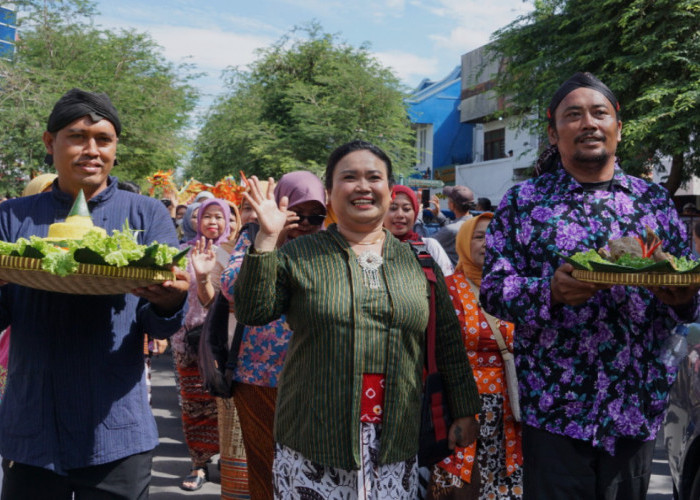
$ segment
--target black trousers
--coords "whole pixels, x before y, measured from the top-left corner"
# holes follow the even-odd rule
[[[600,500],[644,500],[649,485],[654,447],[654,441],[645,442],[632,439],[624,439],[618,440],[614,456],[599,448],[595,448],[588,442],[554,434],[524,425],[522,434],[523,460],[524,500],[557,500],[561,499]]]
[[[147,499],[150,480],[153,452],[149,451],[104,464],[69,470],[65,476],[43,468],[22,464],[3,458],[2,465],[4,474],[1,500],[72,500],[143,500]]]

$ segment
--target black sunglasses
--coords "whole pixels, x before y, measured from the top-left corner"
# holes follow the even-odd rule
[[[306,220],[308,220],[309,224],[314,226],[318,226],[322,225],[325,219],[325,215],[303,215],[297,214],[298,219],[298,224],[302,224]]]

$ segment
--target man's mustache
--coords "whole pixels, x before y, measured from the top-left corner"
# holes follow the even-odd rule
[[[593,139],[601,141],[605,141],[605,136],[603,135],[586,133],[576,137],[575,139],[575,143],[582,142],[589,139]]]

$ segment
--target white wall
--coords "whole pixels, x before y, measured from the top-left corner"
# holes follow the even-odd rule
[[[517,182],[514,178],[514,170],[532,166],[537,154],[537,136],[526,131],[522,131],[515,128],[515,121],[511,119],[498,120],[476,125],[474,132],[474,162],[470,164],[459,165],[455,167],[456,184],[465,185],[471,188],[475,193],[477,197],[488,197],[495,205],[499,202],[505,192]],[[507,155],[512,149],[513,155],[509,157],[483,162],[483,149],[484,133],[505,127],[505,150]]]
[[[493,205],[497,205],[507,190],[515,184],[513,177],[513,169],[516,162],[514,158],[506,158],[490,161],[456,166],[456,184],[468,186],[474,192],[476,197],[485,197],[490,199]]]

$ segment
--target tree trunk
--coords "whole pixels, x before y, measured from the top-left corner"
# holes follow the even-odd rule
[[[683,154],[674,154],[672,158],[671,170],[667,179],[665,183],[663,183],[664,186],[668,191],[671,196],[673,196],[678,188],[680,187],[681,183],[683,164],[684,166],[684,158]]]

